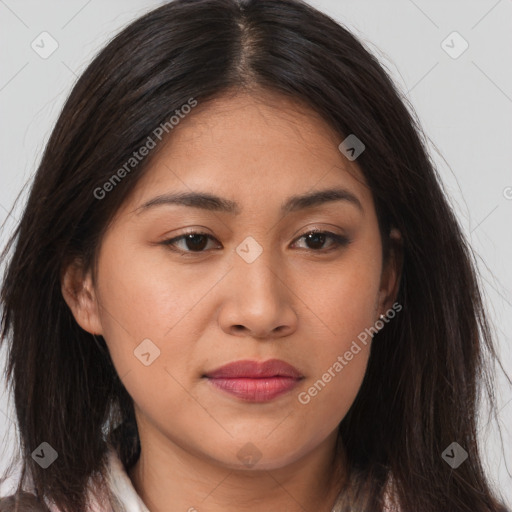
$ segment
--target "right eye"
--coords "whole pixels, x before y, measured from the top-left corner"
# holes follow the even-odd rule
[[[207,245],[209,240],[217,240],[207,233],[197,232],[189,232],[163,241],[160,243],[167,246],[170,250],[184,254],[197,253],[205,252],[204,249]],[[182,242],[182,248],[177,248],[177,243]]]

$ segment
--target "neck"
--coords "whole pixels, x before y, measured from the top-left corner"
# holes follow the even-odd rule
[[[331,512],[341,484],[342,471],[340,459],[335,453],[337,430],[317,447],[284,467],[272,469],[233,469],[199,455],[190,453],[169,441],[145,443],[141,437],[141,456],[128,473],[135,489],[151,512],[198,512],[206,509],[210,512],[246,512],[258,510],[286,510],[290,512]]]

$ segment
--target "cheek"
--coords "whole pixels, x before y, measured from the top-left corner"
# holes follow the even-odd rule
[[[309,287],[309,298],[308,305],[318,314],[324,335],[317,340],[312,340],[313,346],[309,348],[313,371],[301,389],[302,394],[298,396],[299,403],[324,418],[335,415],[338,421],[342,419],[352,404],[359,390],[366,371],[370,351],[372,330],[376,320],[376,307],[380,281],[381,262],[375,256],[378,252],[378,246],[374,251],[354,251],[349,258],[342,261],[337,269],[329,276],[325,275],[320,278],[319,287]]]
[[[370,351],[370,343],[363,343],[355,339],[350,341],[340,340],[335,346],[333,343],[333,350],[327,351],[322,359],[317,361],[316,372],[307,379],[298,394],[297,398],[298,402],[315,414],[325,418],[330,416],[335,418],[337,422],[341,421],[352,404],[359,390],[365,374]]]
[[[357,249],[350,253],[347,258],[343,258],[335,265],[326,272],[319,272],[314,279],[304,286],[303,292],[306,297],[305,303],[315,312],[330,334],[334,336],[339,349],[343,348],[345,342],[349,339],[354,339],[362,331],[376,322],[376,309],[380,283],[381,261],[375,257],[376,251],[362,250]]]
[[[148,249],[129,242],[117,243],[115,239],[107,239],[104,243],[98,272],[99,294],[103,308],[102,320],[108,329],[122,330],[134,340],[140,340],[147,337],[161,339],[172,330],[173,326],[187,313],[207,290],[210,280],[203,277],[198,280],[197,271],[183,272],[178,265],[170,263],[164,252],[164,248],[155,247]]]
[[[187,317],[193,309],[199,298],[204,295],[211,284],[202,279],[200,285],[192,283],[189,277],[175,271],[168,265],[161,261],[148,262],[143,253],[133,250],[117,251],[114,243],[104,243],[104,250],[98,270],[98,294],[100,305],[100,318],[103,329],[103,334],[119,376],[129,375],[143,386],[157,386],[156,389],[161,389],[161,383],[169,380],[169,375],[164,371],[167,367],[178,378],[187,371],[190,365],[193,343],[184,343],[178,334],[183,325],[187,325]]]
[[[99,294],[101,305],[100,311],[104,337],[117,372],[126,389],[144,416],[169,420],[175,415],[186,416],[198,406],[181,383],[185,383],[190,372],[193,359],[193,343],[184,343],[185,339],[179,336],[179,331],[198,296],[193,286],[188,286],[183,276],[157,261],[150,263],[138,251],[116,251],[115,245],[107,242],[98,271]]]
[[[331,296],[333,300],[329,308],[329,316],[325,316],[330,327],[330,334],[304,348],[305,352],[310,354],[310,363],[311,371],[297,395],[297,402],[309,412],[305,419],[309,423],[318,422],[313,418],[322,418],[326,429],[333,428],[342,420],[355,400],[365,375],[371,347],[371,338],[369,329],[373,324],[373,295],[365,293],[344,294],[340,292]]]

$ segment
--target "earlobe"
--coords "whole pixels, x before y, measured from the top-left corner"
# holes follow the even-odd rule
[[[381,278],[381,287],[379,293],[379,303],[378,308],[379,314],[385,313],[394,303],[398,294],[402,274],[403,256],[403,240],[400,232],[396,228],[392,228],[389,237],[389,254],[382,271]]]
[[[80,261],[76,260],[68,265],[63,272],[61,278],[61,290],[63,297],[77,322],[84,330],[92,334],[103,335],[99,314],[98,302],[92,280],[90,271],[85,272]]]

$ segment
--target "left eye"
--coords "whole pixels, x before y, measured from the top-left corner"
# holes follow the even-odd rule
[[[207,245],[209,240],[217,240],[207,233],[191,232],[171,239],[165,240],[160,243],[167,246],[173,251],[185,253],[198,253],[205,252],[204,250]],[[323,252],[348,245],[350,241],[344,236],[336,234],[331,232],[315,230],[302,234],[297,240],[305,239],[305,242],[314,246],[305,248],[315,252]],[[331,246],[326,249],[322,247],[327,239],[331,239]],[[185,244],[185,248],[177,248],[177,242],[181,242]]]
[[[307,248],[315,252],[323,252],[345,246],[351,243],[347,237],[330,232],[326,231],[314,230],[304,234],[300,236],[297,240],[305,239],[307,243],[312,244],[315,246],[323,246],[326,239],[331,239],[331,245],[328,249],[323,248],[319,249],[314,247],[312,249],[311,247]]]

